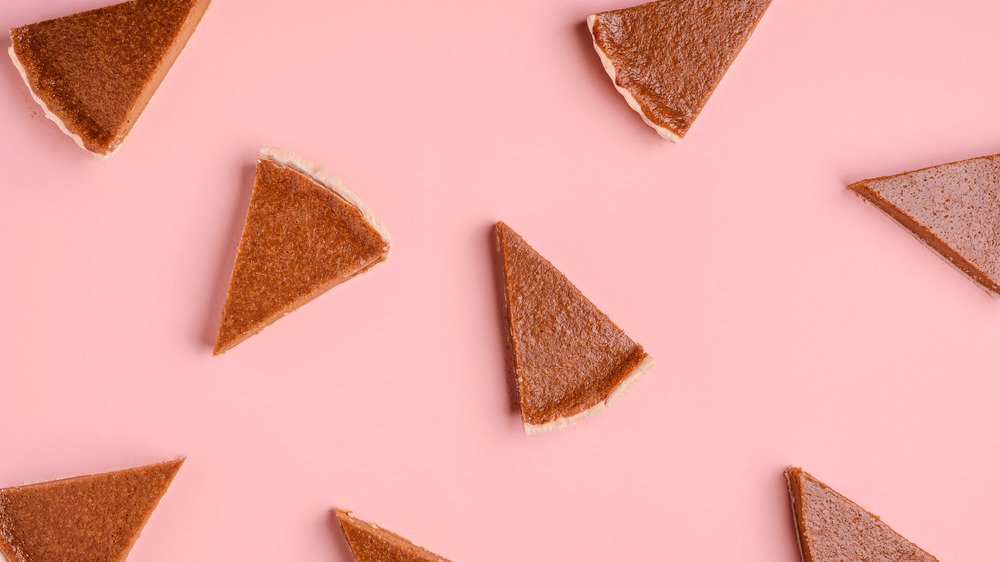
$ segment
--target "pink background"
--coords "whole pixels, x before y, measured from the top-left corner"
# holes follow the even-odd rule
[[[843,187],[851,181],[1000,151],[1000,113],[997,109],[1000,4],[992,1],[776,1],[681,146],[664,142],[629,109],[604,74],[582,22],[589,13],[624,6],[611,0],[355,2],[217,0],[122,149],[106,163],[85,154],[43,117],[11,64],[0,61],[0,458],[0,487],[113,469],[185,455],[189,458],[129,560],[350,560],[328,510],[342,505],[456,561],[798,560],[782,470],[799,464],[875,513],[941,560],[990,560],[1000,519],[998,364],[1000,305]],[[334,170],[374,208],[395,239],[391,260],[315,301],[222,357],[211,357],[211,346],[250,191],[256,151],[266,144],[289,148]],[[657,359],[657,365],[611,409],[567,430],[528,438],[511,406],[492,234],[495,220],[507,221]],[[101,0],[5,0],[0,25],[6,28],[102,5]]]

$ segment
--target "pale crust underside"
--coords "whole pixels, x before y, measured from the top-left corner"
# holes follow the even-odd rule
[[[10,57],[28,89],[32,97],[42,108],[46,117],[55,123],[62,132],[72,138],[78,146],[102,160],[106,160],[113,154],[115,150],[103,154],[92,152],[86,148],[81,137],[69,130],[61,118],[50,110],[46,103],[38,96],[32,87],[26,72],[22,64],[19,60],[12,45],[8,50]]]
[[[525,434],[534,434],[552,431],[564,428],[608,407],[618,400],[625,391],[641,378],[643,374],[655,364],[653,356],[647,356],[625,379],[611,391],[605,399],[584,411],[571,416],[558,418],[552,421],[541,424],[534,424],[523,422]]]
[[[984,285],[956,264],[948,257],[943,254],[936,249],[923,238],[911,230],[893,215],[880,207],[859,193],[855,192],[863,201],[881,212],[899,226],[901,229],[910,234],[924,246],[949,265],[987,293],[994,297],[1000,296],[997,292]]]
[[[655,129],[660,136],[675,143],[679,143],[682,139],[678,134],[671,130],[654,123],[647,116],[636,98],[626,89],[618,85],[617,80],[617,72],[611,61],[605,53],[597,44],[594,35],[594,29],[596,21],[596,14],[588,16],[587,20],[588,28],[592,36],[595,48],[607,73],[610,77],[615,87],[618,91],[625,99],[629,106],[638,113],[646,124]]]
[[[342,180],[330,171],[290,151],[274,147],[266,147],[261,150],[261,156],[280,166],[290,168],[304,175],[332,192],[344,201],[358,209],[366,220],[385,242],[387,249],[384,259],[388,257],[391,252],[391,240],[389,234],[368,205],[364,203],[358,195],[344,184]]]

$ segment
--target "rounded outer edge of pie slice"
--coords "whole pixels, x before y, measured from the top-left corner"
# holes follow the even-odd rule
[[[625,99],[628,104],[634,111],[638,113],[644,122],[655,130],[661,137],[670,141],[676,144],[680,142],[682,137],[675,132],[651,121],[642,108],[640,104],[630,91],[620,86],[617,81],[617,71],[607,54],[598,46],[594,30],[599,14],[593,14],[587,17],[587,26],[593,41],[593,45],[600,59],[605,70],[610,77],[615,88]]]
[[[542,424],[523,423],[525,433],[529,435],[553,431],[567,427],[611,406],[655,364],[655,359],[647,354],[643,361],[614,388],[604,400],[585,410],[571,416],[558,418]]]
[[[116,148],[106,153],[99,153],[89,150],[80,136],[70,131],[64,122],[59,116],[52,112],[46,103],[35,91],[32,87],[27,72],[17,56],[13,45],[11,45],[8,50],[9,55],[14,65],[28,89],[33,99],[43,110],[45,117],[54,122],[62,132],[71,138],[82,149],[93,155],[101,160],[106,160],[114,153]],[[1,554],[0,556],[0,562],[4,562]]]
[[[278,165],[292,169],[304,175],[329,190],[340,198],[359,210],[366,222],[368,222],[384,241],[387,247],[383,260],[387,259],[391,253],[392,246],[391,239],[386,229],[368,205],[335,174],[313,162],[291,151],[275,147],[266,147],[260,150],[262,158],[269,160]]]

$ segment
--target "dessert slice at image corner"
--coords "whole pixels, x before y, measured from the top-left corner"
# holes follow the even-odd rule
[[[722,2],[699,0],[670,0],[642,4],[634,7],[604,12],[589,16],[587,22],[596,51],[615,86],[633,110],[662,137],[677,143],[684,137],[750,36],[772,0],[730,0]]]
[[[184,461],[178,460],[106,473],[0,489],[0,558],[10,562],[69,562],[80,560],[111,562],[124,561],[147,521]]]
[[[849,560],[865,560],[885,562],[938,562],[935,558],[900,535],[874,515],[870,513],[799,468],[791,467],[785,473],[788,484],[795,526],[803,562],[839,562]]]
[[[276,148],[264,148],[258,160],[252,195],[228,288],[214,350],[215,355],[222,354],[279,319],[333,287],[366,271],[388,258],[391,248],[389,235],[370,208],[333,173],[289,151]]]
[[[887,215],[951,265],[993,296],[1000,295],[1000,238],[995,234],[1000,228],[1000,154],[970,159],[899,174],[860,181],[847,187]]]
[[[371,523],[355,518],[352,512],[336,508],[335,512],[340,524],[341,529],[357,562],[448,562],[447,560],[420,547],[398,535]]]
[[[502,221],[496,225],[497,245],[502,261],[507,320],[523,426],[526,433],[533,434],[563,428],[611,405],[654,364],[654,360],[589,300],[557,269]]]
[[[10,29],[10,56],[37,103],[41,105],[46,116],[81,147],[102,159],[110,157],[124,140],[198,25],[211,0],[131,0],[122,3]]]

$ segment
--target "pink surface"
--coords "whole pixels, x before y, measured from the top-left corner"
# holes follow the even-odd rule
[[[104,163],[84,153],[42,116],[11,64],[0,62],[0,395],[0,487],[123,467],[184,455],[189,457],[129,560],[350,560],[329,513],[344,506],[456,561],[798,560],[782,472],[790,463],[802,466],[870,510],[943,561],[994,559],[1000,465],[997,357],[1000,305],[843,187],[851,181],[1000,151],[1000,113],[996,112],[999,3],[979,0],[956,7],[931,0],[776,2],[681,146],[664,142],[629,109],[604,74],[582,22],[589,13],[624,6],[607,0],[478,2],[338,2],[217,0],[120,152]],[[376,210],[396,242],[390,260],[317,300],[221,357],[211,357],[211,346],[249,194],[256,151],[267,144],[293,149],[337,172]],[[611,409],[567,430],[528,438],[510,404],[492,236],[498,218],[513,226],[657,359],[657,365]],[[101,0],[6,0],[0,18],[3,29],[100,5]]]

